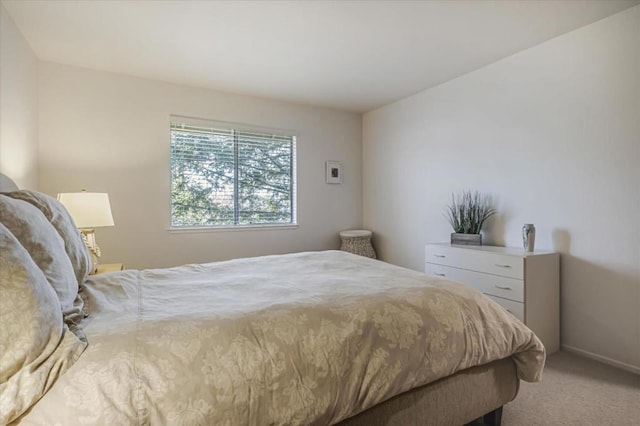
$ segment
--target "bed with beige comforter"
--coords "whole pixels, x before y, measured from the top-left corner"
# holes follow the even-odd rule
[[[18,423],[24,425],[324,425],[336,423],[406,391],[435,381],[465,369],[512,356],[521,380],[539,381],[545,358],[543,345],[529,329],[494,302],[469,287],[377,261],[338,251],[325,251],[261,257],[153,270],[130,270],[93,276],[86,280],[81,293],[88,317],[80,324],[89,346]]]

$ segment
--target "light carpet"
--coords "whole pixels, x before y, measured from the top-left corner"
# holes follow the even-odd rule
[[[548,357],[543,375],[542,383],[531,383],[521,382],[521,387],[518,395],[514,401],[504,406],[502,421],[502,426],[535,426],[576,425],[585,426],[589,425],[640,426],[640,375],[611,367],[607,365],[566,352],[560,351]]]

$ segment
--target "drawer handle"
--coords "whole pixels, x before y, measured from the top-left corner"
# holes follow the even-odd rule
[[[501,286],[496,284],[495,287],[499,289],[506,290],[512,290],[512,288],[508,286]]]
[[[444,258],[447,256],[443,255],[435,254],[432,256],[440,258]]]
[[[439,276],[444,277],[447,275],[443,273],[435,273],[435,275]]]
[[[494,265],[500,267],[505,268],[511,268],[511,266],[506,264],[496,264]]]

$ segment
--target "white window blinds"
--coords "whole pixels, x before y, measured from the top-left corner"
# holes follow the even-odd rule
[[[294,224],[296,220],[295,205],[295,136],[243,130],[219,125],[214,127],[198,126],[177,122],[171,122],[171,228],[289,224]]]

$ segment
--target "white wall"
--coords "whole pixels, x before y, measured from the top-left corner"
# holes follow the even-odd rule
[[[86,190],[109,193],[116,227],[96,229],[104,263],[123,261],[130,268],[165,267],[189,262],[198,263],[240,257],[305,250],[336,249],[339,245],[338,231],[361,226],[361,115],[175,85],[160,82],[42,62],[39,75],[40,137],[40,190],[51,193]],[[294,130],[297,135],[298,179],[298,228],[289,230],[224,231],[189,233],[169,232],[169,118],[171,114]],[[326,159],[343,162],[344,181],[342,185],[326,185],[324,166]]]
[[[363,122],[363,198],[364,226],[375,231],[378,251],[385,260],[422,271],[425,241],[447,241],[451,230],[442,214],[452,192],[473,188],[494,196],[501,215],[487,228],[486,239],[495,244],[520,247],[522,223],[534,223],[537,229],[536,248],[561,251],[561,328],[563,344],[618,362],[627,367],[640,369],[640,5],[512,56],[484,68],[364,115]]]
[[[38,136],[37,59],[30,47],[3,6],[0,4],[0,171],[10,177],[21,187],[36,188],[38,179]]]

